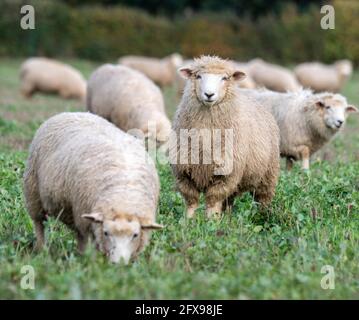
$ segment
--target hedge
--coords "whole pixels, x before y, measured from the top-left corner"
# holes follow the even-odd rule
[[[321,30],[320,25],[321,16],[319,7],[313,6],[305,12],[299,12],[294,5],[288,5],[280,15],[270,14],[254,21],[244,18],[238,18],[234,13],[202,13],[184,17],[179,17],[172,20],[164,17],[153,16],[141,10],[117,6],[113,7],[90,6],[70,7],[60,1],[50,0],[28,0],[24,2],[34,6],[36,15],[36,30],[21,30],[20,25],[20,8],[24,1],[18,0],[0,0],[0,56],[20,56],[41,55],[61,57],[78,57],[96,60],[114,60],[124,54],[136,54],[162,57],[173,52],[180,52],[187,57],[195,56],[204,53],[209,53],[240,60],[245,60],[254,57],[261,57],[267,60],[282,63],[293,63],[311,60],[321,60],[327,62],[348,57],[359,64],[359,2],[350,0],[334,1],[336,30]]]

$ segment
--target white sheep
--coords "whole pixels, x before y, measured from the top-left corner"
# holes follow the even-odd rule
[[[300,64],[293,70],[298,80],[304,88],[309,88],[316,92],[321,92],[325,91],[334,92],[340,92],[346,82],[350,77],[352,73],[352,63],[348,60],[340,60],[331,65],[326,65],[319,62],[305,63]]]
[[[83,252],[89,237],[93,237],[98,248],[107,255],[112,262],[118,262],[123,259],[126,264],[141,251],[149,240],[149,230],[161,228],[155,221],[159,191],[159,181],[155,167],[145,150],[143,142],[123,132],[101,117],[87,113],[61,113],[47,120],[37,131],[31,145],[24,176],[24,191],[26,207],[34,223],[37,240],[37,249],[41,249],[44,244],[44,227],[43,223],[47,216],[52,216],[58,219],[74,230],[77,238],[79,251]]]
[[[357,112],[357,109],[353,106],[348,104],[346,98],[339,94],[325,93],[314,94],[309,90],[304,90],[294,93],[279,93],[267,90],[242,90],[240,91],[254,98],[274,115],[280,129],[280,134],[281,138],[280,149],[281,156],[287,158],[287,168],[291,170],[294,160],[302,160],[302,169],[309,169],[310,156],[321,148],[325,144],[333,138],[344,126],[348,113]]]
[[[118,66],[107,64],[95,69],[88,82],[87,109],[91,112],[101,116],[113,123],[126,132],[130,130],[137,129],[141,130],[145,136],[157,141],[159,144],[163,143],[168,139],[171,129],[171,124],[165,113],[165,107],[162,92],[153,82],[140,72],[124,66]],[[156,131],[151,129],[151,125],[156,125]]]
[[[21,92],[25,97],[30,98],[35,92],[56,93],[65,99],[74,98],[84,101],[86,96],[86,81],[80,72],[71,66],[55,60],[39,57],[27,59],[22,65],[20,70]]]
[[[118,62],[123,65],[132,68],[141,72],[161,87],[169,86],[173,84],[175,80],[176,72],[177,68],[181,66],[183,62],[181,55],[177,53],[175,53],[161,59],[149,57],[139,56],[124,56],[119,59]]]
[[[279,129],[272,115],[254,100],[238,93],[238,82],[245,77],[244,73],[234,68],[233,64],[217,57],[204,56],[194,60],[193,65],[180,68],[180,73],[187,79],[184,93],[173,122],[176,139],[170,139],[170,159],[178,188],[185,199],[187,207],[187,216],[192,217],[199,204],[199,196],[202,191],[205,195],[206,203],[206,211],[208,218],[221,212],[227,207],[231,207],[235,198],[246,191],[253,192],[255,200],[264,205],[269,205],[274,195],[279,172]],[[198,140],[189,136],[185,138],[183,134],[190,131],[198,136]],[[198,151],[198,160],[191,156]],[[222,143],[218,144],[218,132]],[[200,137],[203,143],[196,144]],[[191,159],[183,159],[189,155]],[[207,146],[203,145],[207,141]]]
[[[261,59],[254,59],[249,61],[247,65],[248,68],[247,71],[259,88],[261,86],[278,92],[297,91],[301,89],[301,87],[297,80],[292,71],[284,67],[266,62]]]

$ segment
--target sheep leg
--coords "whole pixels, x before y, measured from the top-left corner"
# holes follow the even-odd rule
[[[27,84],[23,84],[21,88],[21,94],[26,98],[31,98],[35,91],[35,88],[31,85]]]
[[[187,205],[186,214],[187,218],[193,218],[195,214],[195,210],[199,207],[199,203],[197,202],[198,203],[188,204]]]
[[[40,196],[38,190],[37,180],[34,178],[34,174],[29,171],[25,173],[24,180],[24,191],[25,201],[26,207],[30,216],[33,220],[36,238],[35,250],[38,251],[42,249],[45,243],[44,227],[43,223],[46,219],[46,215],[41,203]]]
[[[274,195],[275,194],[270,192],[268,193],[255,193],[254,195],[254,199],[255,201],[260,203],[262,207],[268,207],[268,206],[271,202]]]
[[[219,201],[212,204],[208,204],[206,210],[206,214],[207,218],[213,218],[211,217],[219,218],[222,211],[222,201]]]
[[[35,251],[41,251],[45,243],[45,239],[44,228],[43,220],[37,219],[33,221],[35,222],[34,223],[36,238]]]
[[[215,214],[219,215],[222,211],[222,206],[225,200],[235,193],[238,189],[237,182],[239,180],[237,175],[233,174],[229,178],[222,180],[217,181],[217,183],[212,184],[208,189],[206,193],[206,202],[207,206],[206,213],[209,218]]]
[[[63,89],[64,90],[60,90],[59,94],[62,98],[66,99],[70,99],[71,97],[71,95],[67,90]]]
[[[181,193],[185,200],[187,209],[186,210],[186,215],[189,219],[190,218],[194,217],[195,213],[195,211],[198,207],[199,205],[199,198],[200,194],[199,192],[193,185],[189,179],[185,177],[181,177],[183,178],[177,180],[177,185],[178,189]]]
[[[305,170],[309,170],[310,160],[310,151],[308,147],[306,146],[302,146],[299,152],[300,152],[301,157],[302,161],[302,169]]]
[[[237,194],[233,194],[227,198],[223,203],[223,206],[222,211],[226,211],[230,213],[232,212],[233,207],[235,199],[238,195]]]
[[[83,254],[86,248],[88,240],[88,238],[87,236],[82,234],[82,233],[78,231],[76,232],[77,246],[78,252],[81,254]]]
[[[286,160],[286,168],[288,171],[292,170],[293,166],[293,159],[289,157],[287,157]]]
[[[268,207],[272,201],[273,197],[274,197],[280,169],[279,162],[273,161],[273,162],[269,169],[266,173],[260,184],[255,188],[254,193],[254,199],[255,201],[260,203],[262,207]]]

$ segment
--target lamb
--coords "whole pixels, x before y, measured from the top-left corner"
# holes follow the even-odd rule
[[[291,71],[283,67],[273,64],[268,63],[260,59],[254,59],[248,62],[248,71],[250,75],[256,84],[275,91],[282,92],[293,91],[293,92],[297,91],[301,89],[300,85]]]
[[[176,113],[173,123],[174,136],[172,135],[169,144],[170,160],[178,189],[182,193],[187,206],[186,213],[188,217],[193,217],[199,204],[199,196],[202,191],[205,195],[207,217],[218,217],[221,212],[232,207],[235,197],[239,196],[244,192],[249,191],[253,194],[255,200],[266,206],[270,203],[274,195],[279,173],[279,129],[272,115],[258,104],[255,100],[239,93],[237,83],[246,76],[235,68],[230,62],[214,56],[203,56],[194,60],[192,65],[178,70],[187,80],[183,96]],[[199,135],[203,143],[194,144],[196,135],[184,137],[186,130]],[[192,156],[197,149],[200,161],[192,160]],[[183,156],[191,156],[190,161],[182,161]],[[220,132],[219,138],[227,143],[218,144],[218,132]],[[187,143],[191,145],[191,149],[186,148]],[[209,145],[204,146],[205,141],[209,141]],[[221,159],[214,154],[220,154]],[[202,135],[200,131],[208,133]]]
[[[41,249],[44,244],[44,220],[49,216],[56,217],[75,232],[80,253],[84,251],[89,237],[93,237],[99,250],[106,254],[111,262],[119,262],[123,260],[126,264],[143,250],[149,239],[150,231],[162,228],[155,221],[159,190],[159,182],[155,166],[146,153],[143,142],[123,132],[101,117],[87,113],[62,113],[52,117],[40,126],[31,144],[24,177],[24,191],[26,207],[34,223],[37,241],[36,248]]]
[[[163,97],[161,91],[153,82],[140,72],[124,66],[117,66],[109,64],[105,64],[93,72],[88,82],[87,109],[91,112],[101,116],[113,123],[121,129],[125,131],[136,129],[141,130],[145,136],[157,141],[160,145],[166,142],[170,134],[171,128],[171,124],[165,113],[165,109]],[[151,124],[156,125],[156,130],[151,130]]]
[[[294,93],[279,93],[267,90],[249,90],[241,89],[242,92],[251,96],[267,109],[271,111],[277,122],[280,129],[280,150],[281,156],[286,158],[287,168],[291,169],[295,160],[301,160],[303,169],[308,171],[310,156],[317,151],[343,129],[347,115],[358,110],[353,106],[348,104],[346,98],[339,94],[329,93],[328,92],[316,94],[309,90],[304,90]]]
[[[174,53],[162,59],[139,56],[123,56],[117,61],[122,65],[132,68],[141,72],[153,81],[160,87],[171,86],[174,82],[177,68],[181,66],[183,62],[181,55]]]
[[[294,72],[298,80],[304,88],[309,88],[316,92],[322,92],[327,91],[336,93],[340,92],[346,82],[350,77],[352,73],[352,63],[348,60],[340,60],[331,65],[326,65],[318,62],[306,63],[299,64],[294,70]]]
[[[35,92],[56,93],[60,95],[61,97],[66,99],[73,98],[84,101],[86,96],[86,81],[79,71],[71,66],[55,60],[40,57],[28,58],[22,65],[20,72],[21,88],[21,92],[26,98],[30,98]]]

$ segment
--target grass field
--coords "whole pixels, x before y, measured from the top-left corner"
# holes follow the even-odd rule
[[[306,299],[359,299],[359,115],[351,116],[344,132],[314,158],[310,173],[302,173],[297,165],[291,173],[282,171],[271,214],[261,215],[249,195],[237,200],[232,216],[226,216],[220,221],[207,221],[204,217],[203,205],[196,219],[188,221],[183,217],[184,205],[180,194],[175,192],[172,176],[168,165],[158,165],[161,182],[161,194],[158,221],[166,226],[165,230],[154,233],[150,245],[137,261],[129,266],[110,265],[103,256],[90,247],[84,256],[78,256],[73,235],[67,228],[53,220],[47,223],[48,247],[38,255],[31,250],[35,239],[31,221],[24,207],[22,192],[22,177],[28,146],[36,129],[46,119],[57,112],[84,110],[78,102],[61,100],[53,96],[37,95],[30,101],[24,100],[19,93],[18,69],[21,61],[14,59],[0,59],[0,299],[134,299]],[[359,73],[355,73],[351,82],[347,84],[344,93],[352,104],[359,105]],[[35,290],[21,290],[22,267],[26,265],[32,266],[35,271]],[[321,287],[322,269],[326,265],[333,266],[335,274],[335,289],[326,290]],[[69,61],[88,76],[97,65],[84,61]],[[176,104],[174,90],[168,89],[165,94],[169,114],[173,115]]]

